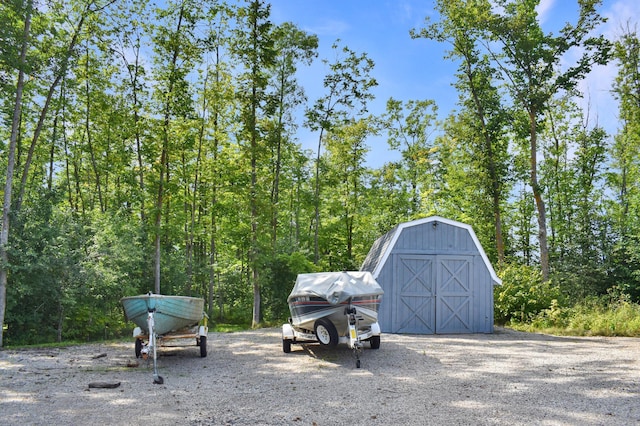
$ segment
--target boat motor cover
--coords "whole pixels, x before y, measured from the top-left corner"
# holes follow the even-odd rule
[[[343,272],[322,272],[316,273],[298,274],[296,282],[293,289],[288,298],[289,302],[292,298],[303,296],[318,297],[325,299],[331,304],[337,305],[346,301],[353,297],[371,295],[382,295],[384,291],[369,271],[345,271]]]

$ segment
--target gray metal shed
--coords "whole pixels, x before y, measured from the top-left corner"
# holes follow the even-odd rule
[[[493,333],[493,287],[502,283],[497,276],[471,226],[463,223],[435,216],[399,224],[375,241],[360,269],[371,273],[385,291],[378,318],[382,331],[390,333],[432,334],[467,333]]]

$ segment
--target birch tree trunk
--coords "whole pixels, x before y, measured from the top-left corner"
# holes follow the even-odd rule
[[[7,246],[9,235],[13,179],[15,163],[15,155],[21,112],[22,95],[24,86],[24,69],[30,32],[32,5],[32,1],[28,0],[27,4],[23,37],[22,46],[20,56],[20,67],[18,73],[18,78],[16,88],[16,99],[14,109],[10,139],[7,170],[4,192],[2,215],[2,224],[0,232],[0,347],[3,347],[3,335],[4,331],[3,327],[6,307],[7,272],[8,260]]]

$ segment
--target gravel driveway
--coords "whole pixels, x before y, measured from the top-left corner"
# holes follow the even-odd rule
[[[165,383],[154,385],[152,363],[135,359],[133,342],[94,344],[55,349],[0,350],[0,423],[6,424],[221,425],[507,425],[527,424],[554,425],[640,425],[640,338],[573,338],[522,333],[499,328],[491,335],[451,335],[445,336],[383,335],[380,350],[364,349],[361,369],[356,369],[353,354],[346,346],[328,350],[317,345],[295,346],[290,354],[283,353],[279,328],[232,333],[209,333],[207,358],[200,358],[199,347],[162,347],[157,365]],[[117,388],[89,388],[90,382],[121,383]]]

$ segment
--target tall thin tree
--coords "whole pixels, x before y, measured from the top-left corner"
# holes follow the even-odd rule
[[[27,0],[24,12],[24,29],[18,65],[18,73],[16,87],[16,100],[14,106],[9,148],[3,201],[2,220],[0,236],[0,347],[3,347],[3,328],[6,305],[7,272],[8,260],[7,247],[9,238],[12,194],[15,160],[16,147],[22,108],[22,95],[24,88],[24,81],[26,62],[26,57],[29,43],[31,20],[33,8],[33,4],[32,0]]]
[[[337,55],[342,54],[334,62],[322,61],[329,66],[329,71],[323,80],[323,85],[326,90],[325,94],[314,102],[313,106],[307,109],[305,114],[307,126],[314,131],[319,131],[315,166],[314,189],[315,216],[314,223],[314,261],[317,265],[319,259],[319,244],[321,189],[320,164],[325,132],[331,131],[334,126],[349,118],[356,117],[366,112],[368,102],[374,98],[371,89],[377,85],[377,81],[370,75],[374,66],[374,61],[369,58],[366,53],[358,55],[346,46],[339,48],[339,40],[331,46]]]
[[[260,127],[259,123],[264,113],[266,98],[266,88],[268,84],[268,71],[272,69],[275,63],[275,56],[272,24],[269,20],[271,6],[260,0],[252,0],[241,13],[242,25],[238,27],[236,37],[235,53],[246,70],[241,77],[242,89],[239,93],[241,105],[241,116],[242,128],[240,133],[241,145],[245,154],[248,158],[250,171],[249,195],[250,227],[250,246],[248,255],[250,279],[253,292],[253,303],[252,326],[257,326],[261,320],[261,306],[259,264],[260,241],[259,234],[259,226],[261,221],[259,204],[261,200],[259,180],[260,165],[264,148],[263,131]]]

